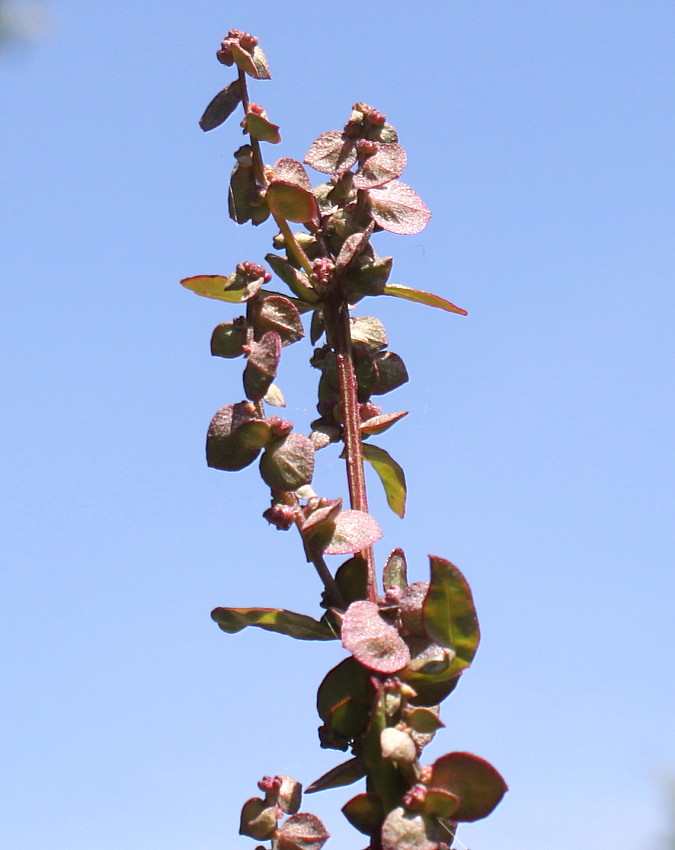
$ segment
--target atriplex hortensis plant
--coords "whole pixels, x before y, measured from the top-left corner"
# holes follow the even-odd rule
[[[407,414],[383,411],[373,400],[409,380],[402,358],[389,350],[384,326],[376,317],[350,317],[350,308],[366,297],[390,295],[464,315],[464,311],[436,295],[388,282],[393,258],[377,256],[370,240],[379,230],[412,235],[423,230],[431,214],[418,195],[400,179],[407,157],[386,117],[365,103],[356,103],[343,129],[322,133],[311,146],[303,162],[329,178],[314,189],[302,163],[286,157],[269,166],[262,161],[261,142],[279,143],[279,129],[249,97],[246,78],[270,79],[267,60],[254,36],[231,29],[217,54],[220,63],[238,68],[238,76],[210,102],[199,124],[206,131],[221,125],[241,103],[246,143],[236,150],[229,194],[229,213],[234,222],[260,224],[271,217],[279,228],[266,262],[293,295],[267,289],[273,275],[256,262],[240,262],[230,276],[200,275],[181,282],[196,294],[244,306],[246,314],[216,326],[210,343],[213,356],[245,359],[243,382],[246,399],[219,409],[209,425],[206,448],[208,466],[222,470],[239,471],[259,458],[260,473],[272,496],[264,517],[279,530],[297,529],[307,561],[313,564],[323,584],[321,620],[277,608],[216,608],[211,617],[228,634],[252,625],[303,640],[340,640],[350,655],[325,676],[317,693],[320,746],[350,752],[352,757],[310,784],[306,794],[366,780],[365,788],[341,809],[351,825],[370,838],[370,850],[449,850],[459,823],[487,817],[507,791],[503,778],[487,761],[466,752],[451,752],[424,766],[419,759],[440,726],[440,704],[454,689],[478,648],[479,629],[470,589],[461,572],[444,558],[430,556],[430,581],[408,583],[404,553],[395,548],[384,565],[382,589],[378,587],[372,544],[382,536],[377,521],[369,514],[363,461],[370,463],[381,479],[390,508],[402,518],[406,499],[405,473],[386,450],[369,442]],[[315,815],[299,813],[302,786],[287,775],[262,778],[262,796],[249,799],[241,810],[240,833],[271,844],[272,850],[320,850],[329,834]],[[314,348],[310,363],[319,373],[317,411],[309,438],[294,431],[292,422],[267,413],[266,406],[284,407],[283,395],[275,381],[283,348],[304,337],[302,315],[309,317],[309,336]],[[331,443],[343,443],[350,507],[343,510],[343,499],[318,496],[311,487],[316,453]],[[333,555],[349,556],[333,575],[324,558]],[[305,228],[294,233],[289,221]]]

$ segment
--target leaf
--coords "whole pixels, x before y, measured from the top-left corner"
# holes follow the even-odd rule
[[[363,443],[363,456],[373,467],[379,476],[385,490],[388,505],[397,516],[403,518],[405,514],[406,493],[407,495],[405,474],[401,466],[390,456],[388,452],[370,443]]]
[[[301,300],[312,303],[316,303],[318,298],[311,286],[307,275],[293,266],[285,259],[273,253],[268,253],[265,258],[269,265],[281,280],[286,283],[294,294]]]
[[[367,599],[368,569],[366,561],[362,558],[358,556],[354,556],[342,564],[337,571],[335,575],[335,581],[347,605],[354,601]]]
[[[212,611],[211,617],[223,631],[229,634],[234,634],[249,626],[257,627],[289,636],[301,640],[312,640],[319,641],[334,640],[336,635],[324,624],[306,615],[296,613],[282,609],[262,608],[226,608],[218,607]]]
[[[423,811],[427,814],[446,820],[452,817],[456,812],[460,803],[459,798],[450,792],[439,788],[431,788],[427,791],[423,806]]]
[[[432,766],[431,787],[445,790],[459,798],[459,806],[452,815],[453,820],[463,822],[472,822],[483,818],[490,814],[501,800],[508,788],[503,778],[493,766],[481,758],[469,753],[454,752],[437,759]]]
[[[394,180],[379,188],[368,189],[368,194],[373,218],[380,227],[390,232],[405,235],[413,235],[422,231],[431,217],[431,213],[417,193],[406,184],[398,180]]]
[[[278,832],[277,841],[278,850],[320,850],[330,836],[321,820],[312,814],[300,813],[291,816],[284,822]]]
[[[366,776],[367,772],[367,768],[365,763],[362,758],[356,757],[335,767],[328,771],[310,785],[306,790],[307,794],[349,785]]]
[[[374,226],[372,221],[364,231],[358,231],[349,235],[343,243],[335,262],[335,274],[340,275],[350,264],[354,259],[364,251],[372,234]]]
[[[244,805],[241,812],[239,834],[251,837],[257,840],[269,840],[275,833],[278,819],[276,807],[270,806],[260,798],[251,798]]]
[[[360,794],[351,799],[342,807],[342,811],[346,818],[353,827],[363,834],[370,836],[380,829],[384,818],[384,810],[381,798],[378,794],[369,792]]]
[[[180,280],[181,285],[198,295],[231,303],[242,303],[255,296],[262,285],[262,277],[257,281],[242,285],[239,280],[235,280],[236,276],[226,277],[219,275],[199,275]]]
[[[427,708],[421,707],[409,708],[404,712],[405,721],[415,732],[426,735],[434,733],[445,725],[441,720],[437,713]]]
[[[456,672],[470,665],[476,652],[480,639],[480,631],[471,591],[468,583],[460,571],[447,560],[430,555],[431,578],[423,609],[424,627],[430,638],[440,645],[453,649],[456,655],[453,667]]]
[[[235,80],[215,96],[208,105],[198,124],[204,132],[209,131],[221,125],[232,113],[241,101],[242,96],[239,81]]]
[[[275,217],[298,223],[312,222],[318,219],[318,205],[312,192],[293,183],[275,180],[268,185],[265,197],[270,210]]]
[[[360,664],[374,671],[387,674],[401,671],[410,661],[410,654],[407,646],[400,636],[397,630],[383,619],[376,604],[368,601],[358,601],[352,603],[345,612],[341,635],[343,645]]]
[[[279,131],[279,126],[270,122],[266,115],[250,111],[246,114],[244,127],[247,132],[254,138],[260,141],[276,144],[281,143],[281,137]]]
[[[312,144],[305,157],[304,162],[320,172],[332,175],[340,175],[353,166],[357,159],[354,141],[339,131],[330,131],[320,135]]]
[[[399,806],[390,812],[385,819],[382,828],[382,850],[438,850],[438,843],[427,838],[427,823],[424,815],[407,813],[404,808]]]
[[[333,523],[326,523],[326,527],[316,531],[314,538],[324,554],[333,555],[340,555],[357,553],[367,548],[382,537],[382,532],[378,524],[373,517],[362,511],[349,510],[341,512]]]
[[[312,193],[312,185],[308,175],[302,163],[292,158],[284,157],[277,160],[273,167],[274,180],[280,181],[293,184]]]
[[[380,320],[374,317],[367,316],[350,319],[350,330],[352,343],[366,346],[369,349],[375,351],[380,350],[386,347],[388,343],[386,333],[384,326]]]
[[[364,730],[368,724],[370,716],[370,705],[372,700],[366,679],[367,671],[350,656],[342,661],[325,676],[317,692],[317,711],[322,720],[334,735],[343,737],[347,741],[357,738]]]
[[[250,76],[256,79],[270,79],[269,67],[264,52],[256,45],[250,52],[242,48],[236,41],[232,40],[229,45],[232,53],[233,58],[238,68],[246,73]]]
[[[284,396],[280,388],[272,382],[263,398],[263,401],[270,406],[281,407],[286,407],[286,402]]]
[[[262,419],[251,404],[246,401],[233,405],[229,405],[218,410],[212,419],[207,434],[206,449],[207,463],[209,467],[227,471],[237,471],[251,464],[257,457],[261,449],[269,442],[271,435],[270,428],[266,421]]]
[[[212,356],[217,356],[225,358],[235,358],[240,356],[244,353],[242,347],[246,341],[246,323],[241,321],[221,323],[215,327],[211,339],[210,348]]]
[[[310,439],[300,434],[292,433],[267,447],[260,461],[260,472],[264,481],[272,490],[293,491],[304,485],[311,483],[314,469],[314,449]]]
[[[392,391],[401,386],[409,380],[409,376],[404,363],[401,357],[393,352],[389,351],[377,351],[372,356],[372,362],[375,368],[376,374],[375,382],[371,389],[372,394],[377,395],[382,395]]]
[[[273,331],[266,331],[258,342],[252,341],[249,346],[247,365],[244,370],[243,379],[245,391],[248,398],[253,401],[260,401],[266,394],[276,376],[282,347],[279,335]]]
[[[407,579],[407,567],[405,555],[402,549],[398,548],[391,552],[384,569],[383,578],[383,584],[385,591],[391,587],[396,587],[404,590],[408,586]]]
[[[257,307],[254,321],[255,333],[259,335],[269,331],[275,331],[279,336],[284,347],[304,338],[304,330],[299,311],[293,303],[286,297],[279,295],[277,296],[268,296],[261,300]]]
[[[382,144],[376,153],[363,161],[353,179],[353,185],[360,190],[373,188],[382,186],[400,176],[407,164],[407,155],[402,146],[395,144]]]
[[[424,304],[461,315],[468,315],[467,311],[436,295],[398,284],[387,284],[384,288],[384,294],[399,297],[407,300]]]
[[[400,411],[394,413],[377,415],[361,422],[360,429],[363,436],[378,435],[389,429],[394,424],[409,413]]]

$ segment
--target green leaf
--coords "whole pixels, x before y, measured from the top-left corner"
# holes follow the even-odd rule
[[[269,442],[271,434],[270,427],[265,420],[261,419],[253,406],[246,401],[233,405],[229,405],[218,410],[212,419],[207,434],[206,449],[207,463],[209,467],[227,471],[237,471],[251,464],[257,457],[261,449]]]
[[[245,120],[245,129],[253,138],[273,144],[277,144],[281,142],[281,137],[279,131],[279,126],[270,122],[265,113],[261,114],[249,111],[246,115]]]
[[[223,631],[229,634],[234,634],[249,626],[253,626],[293,637],[300,640],[312,640],[319,641],[334,640],[336,635],[324,624],[306,615],[296,613],[282,609],[258,608],[226,608],[218,607],[212,612],[211,617]]]
[[[391,457],[387,451],[369,443],[363,443],[363,456],[373,467],[379,476],[384,487],[388,504],[392,511],[403,519],[405,514],[406,492],[406,484],[404,471],[398,463]]]
[[[367,316],[350,319],[350,331],[352,343],[364,345],[369,349],[374,351],[378,351],[386,347],[388,343],[386,333],[384,326],[380,320],[376,318]]]
[[[450,562],[434,556],[430,556],[431,578],[428,592],[424,602],[423,613],[425,630],[431,639],[442,646],[453,649],[456,654],[452,667],[457,672],[471,664],[480,640],[480,630],[470,588],[462,573]]]
[[[398,284],[386,284],[384,288],[384,294],[389,295],[424,304],[461,315],[468,315],[467,311],[460,308],[443,298],[439,296],[412,288]]]
[[[262,286],[262,279],[244,285],[233,275],[229,277],[218,275],[198,275],[181,280],[180,283],[186,288],[198,295],[231,303],[242,303],[253,297]]]
[[[354,601],[367,599],[368,569],[367,565],[364,559],[358,556],[354,556],[342,564],[337,571],[335,575],[335,581],[342,594],[344,600],[347,605]]]
[[[294,183],[275,180],[269,184],[265,195],[267,203],[273,215],[279,218],[296,223],[305,223],[315,221],[318,216],[318,208],[316,200],[312,192]]]
[[[385,591],[391,587],[397,587],[404,590],[408,586],[407,577],[407,565],[405,555],[402,549],[398,548],[391,552],[384,569],[383,578],[383,584]]]
[[[459,806],[452,814],[453,820],[461,822],[472,822],[488,816],[500,802],[508,788],[503,778],[493,766],[481,758],[469,753],[455,752],[446,755],[436,760],[432,767],[431,787],[445,790],[459,798]]]
[[[303,272],[295,268],[285,259],[272,253],[268,253],[265,258],[269,265],[281,280],[288,285],[292,292],[300,299],[306,302],[312,303],[316,303],[318,299],[317,295],[311,287],[307,275]]]
[[[358,737],[365,729],[369,722],[372,697],[367,681],[367,671],[350,656],[342,661],[325,676],[318,690],[317,697],[317,711],[323,722],[332,734],[348,741]]]
[[[362,758],[358,757],[349,760],[328,771],[315,781],[306,789],[305,794],[314,793],[323,790],[346,786],[352,784],[367,775],[367,768],[365,763]]]
[[[246,341],[246,319],[240,320],[233,322],[228,322],[217,325],[212,334],[210,346],[212,355],[225,358],[235,358],[240,356],[244,353],[242,347]]]

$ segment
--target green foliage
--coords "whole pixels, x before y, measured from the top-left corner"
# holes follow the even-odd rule
[[[411,236],[423,230],[432,214],[417,193],[400,179],[408,157],[387,117],[365,103],[355,103],[342,130],[324,131],[312,144],[303,161],[283,157],[270,166],[263,161],[261,143],[276,144],[282,137],[261,106],[250,101],[247,78],[269,80],[269,64],[255,36],[231,29],[217,53],[218,61],[239,73],[208,104],[199,124],[206,132],[222,125],[241,104],[247,143],[237,148],[229,189],[228,214],[238,224],[260,224],[271,216],[279,231],[265,260],[290,294],[266,290],[273,274],[256,262],[241,262],[230,276],[198,275],[181,281],[188,290],[246,311],[217,324],[211,339],[211,354],[224,359],[243,358],[243,400],[225,405],[214,416],[207,432],[206,459],[211,468],[235,472],[259,460],[259,473],[272,499],[263,516],[281,532],[296,527],[303,551],[323,582],[321,619],[280,609],[220,607],[211,616],[223,631],[231,635],[251,626],[305,640],[340,640],[349,656],[327,673],[316,694],[321,747],[351,752],[352,757],[328,771],[308,787],[310,792],[345,786],[366,778],[366,787],[342,807],[347,820],[370,839],[370,850],[449,850],[458,823],[488,816],[507,790],[503,779],[487,761],[468,753],[451,753],[424,767],[420,759],[426,746],[443,726],[439,706],[454,689],[479,648],[480,632],[469,584],[451,562],[432,555],[429,581],[409,581],[405,554],[395,548],[384,566],[381,589],[378,585],[372,546],[383,532],[369,511],[363,463],[368,462],[380,478],[390,508],[403,519],[407,496],[405,472],[388,451],[367,441],[386,432],[408,414],[404,411],[385,412],[374,400],[397,389],[410,379],[403,359],[391,350],[383,322],[372,316],[351,316],[351,309],[363,299],[388,295],[462,315],[467,312],[439,296],[389,281],[393,258],[377,256],[373,242],[380,230]],[[273,850],[320,850],[329,834],[316,816],[300,812],[302,788],[292,777],[264,777],[258,785],[265,796],[248,799],[241,812],[240,833],[259,841],[271,841]],[[308,437],[294,430],[294,424],[269,413],[266,407],[285,405],[279,381],[283,351],[305,337],[303,318],[307,314],[312,352],[310,362],[318,374],[318,413]],[[350,505],[343,509],[343,496],[318,496],[312,487],[317,452],[335,442],[343,445]],[[351,555],[333,572],[324,559],[333,555]],[[324,182],[314,188],[304,165],[323,173]]]

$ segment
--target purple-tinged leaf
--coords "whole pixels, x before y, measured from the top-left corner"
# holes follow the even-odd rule
[[[227,471],[237,471],[251,464],[257,457],[261,450],[271,439],[270,427],[259,415],[249,402],[243,402],[224,407],[217,411],[210,424],[207,435],[206,448],[207,463],[209,467]]]
[[[385,144],[380,146],[377,152],[363,161],[353,179],[353,185],[358,189],[370,189],[379,187],[399,177],[405,168],[407,161],[406,151],[399,144]]]
[[[320,172],[332,175],[341,175],[353,166],[357,159],[354,140],[349,138],[339,131],[329,131],[319,136],[312,144],[305,157],[304,162]]]
[[[242,70],[254,79],[270,79],[271,77],[267,60],[264,53],[261,48],[256,45],[251,51],[244,50],[235,40],[230,42],[230,47],[234,61],[239,69]]]
[[[422,231],[431,217],[431,213],[417,193],[405,183],[394,180],[381,187],[368,190],[368,194],[372,215],[376,223],[385,230],[394,233],[404,235],[413,235]]]
[[[247,363],[243,376],[244,389],[248,398],[253,401],[260,401],[266,394],[276,376],[282,347],[279,335],[273,331],[266,331],[258,342],[254,341],[250,343]]]
[[[384,569],[383,578],[383,585],[386,590],[393,587],[404,589],[408,586],[407,577],[407,565],[405,555],[402,549],[398,548],[391,552]]]
[[[365,512],[353,510],[348,510],[340,513],[330,528],[326,528],[326,535],[317,533],[317,539],[321,537],[320,547],[325,554],[332,555],[340,555],[357,553],[367,548],[382,537],[382,531],[374,518]]]
[[[424,628],[429,637],[439,645],[453,649],[456,655],[452,669],[457,672],[470,665],[480,642],[480,630],[470,587],[462,573],[449,561],[430,555],[431,578],[423,607]]]
[[[387,451],[369,443],[363,443],[363,456],[373,467],[377,473],[385,490],[388,505],[397,516],[404,518],[407,492],[405,474],[401,466],[391,457]]]
[[[508,788],[503,778],[493,766],[481,758],[469,753],[454,752],[437,759],[432,766],[432,775],[429,784],[431,788],[439,788],[447,791],[459,798],[459,806],[452,816],[453,820],[461,822],[472,822],[483,818],[490,814],[501,800]]]
[[[360,429],[363,436],[368,436],[381,434],[402,418],[409,413],[400,410],[399,412],[387,414],[381,414],[370,418],[364,421],[360,425]]]
[[[286,814],[294,814],[298,812],[300,808],[302,800],[302,784],[288,775],[277,775],[274,777],[264,777],[259,787],[266,792],[265,802],[269,805],[277,806]]]
[[[299,311],[289,299],[280,295],[275,296],[267,296],[258,302],[253,323],[257,336],[269,331],[275,331],[279,336],[284,347],[304,338],[304,330]]]
[[[346,238],[335,261],[335,274],[339,276],[349,265],[364,249],[367,245],[373,230],[374,226],[372,222],[364,231],[357,232],[350,235]]]
[[[272,490],[293,491],[311,482],[314,469],[314,449],[310,439],[300,434],[292,433],[287,436],[269,445],[266,449],[260,461],[260,472],[264,481]]]
[[[323,641],[335,639],[335,635],[325,624],[305,615],[281,609],[261,608],[224,608],[220,607],[213,610],[211,617],[223,631],[229,634],[234,634],[247,627],[252,626],[286,635],[301,640]]]
[[[367,772],[367,768],[365,763],[362,758],[358,757],[349,760],[328,771],[310,785],[305,792],[307,794],[349,785],[366,776]]]
[[[369,836],[375,834],[380,828],[384,819],[384,810],[381,798],[377,793],[368,792],[357,795],[345,804],[342,808],[342,812],[351,825],[361,833]]]
[[[398,284],[386,284],[383,289],[384,294],[401,298],[461,315],[468,315],[467,311],[436,295]]]
[[[318,690],[317,697],[317,711],[322,720],[334,735],[341,737],[346,741],[356,738],[362,733],[368,724],[372,699],[367,681],[367,671],[350,656],[342,661],[325,676]]]
[[[318,218],[318,205],[312,192],[302,188],[296,184],[275,180],[268,186],[265,197],[270,210],[275,217],[298,223],[315,222]]]
[[[361,556],[354,556],[342,564],[338,569],[335,575],[335,581],[341,592],[347,606],[355,601],[367,599],[368,593],[368,567],[366,562]]]
[[[427,833],[428,821],[423,815],[408,813],[403,807],[398,807],[389,813],[385,819],[382,828],[382,850],[438,850],[438,842],[429,840]]]
[[[373,395],[383,395],[396,389],[408,381],[409,377],[404,363],[401,357],[393,352],[389,351],[379,351],[372,354],[372,361],[376,370],[376,377],[374,385],[370,388]]]
[[[374,671],[387,674],[398,672],[408,664],[410,657],[408,647],[399,635],[396,629],[383,619],[376,604],[368,601],[358,601],[351,604],[345,613],[341,635],[343,645],[360,664]]]
[[[310,538],[319,526],[327,522],[334,522],[341,511],[342,505],[342,498],[334,500],[327,500],[326,503],[319,506],[306,516],[301,529],[304,538]]]
[[[282,825],[278,833],[277,840],[278,850],[320,850],[328,839],[329,834],[321,820],[312,814],[306,813],[301,813],[289,817]]]
[[[209,131],[224,123],[236,108],[241,101],[241,87],[238,80],[235,80],[215,96],[208,105],[198,124],[204,132]]]
[[[288,158],[284,157],[277,160],[272,168],[274,176],[272,179],[296,185],[309,192],[314,191],[308,175],[302,163],[292,158]]]

